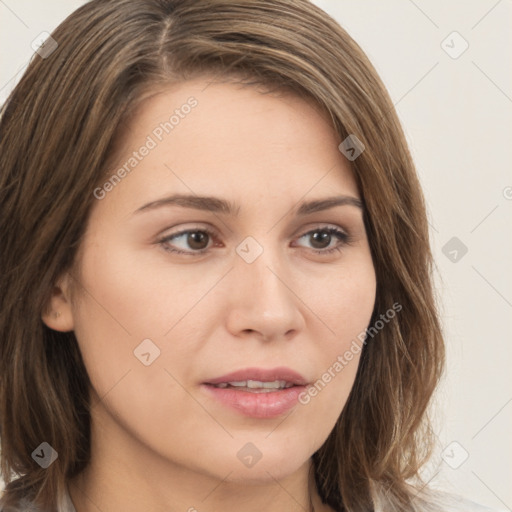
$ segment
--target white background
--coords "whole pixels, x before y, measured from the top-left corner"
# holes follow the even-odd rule
[[[379,72],[395,103],[415,159],[428,203],[433,248],[438,269],[437,281],[448,352],[448,365],[446,376],[437,396],[436,429],[439,439],[438,449],[425,473],[432,485],[454,491],[482,504],[512,511],[512,383],[510,366],[512,361],[512,174],[511,170],[512,98],[512,0],[449,1],[445,0],[314,0],[317,4],[333,16],[363,48]],[[51,32],[67,15],[84,2],[74,0],[0,0],[0,102],[4,101],[32,56],[31,42],[43,31]],[[454,263],[441,250],[452,237],[457,237],[469,250]],[[453,54],[463,48],[464,39],[470,46],[455,60],[445,50]],[[459,464],[466,452],[470,456],[456,469],[451,468]],[[440,456],[444,449],[446,461]]]

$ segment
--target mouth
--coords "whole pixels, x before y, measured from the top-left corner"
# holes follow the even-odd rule
[[[218,384],[214,384],[213,387],[221,389],[233,388],[239,391],[244,391],[254,393],[266,393],[278,391],[283,389],[287,389],[294,386],[296,384],[282,380],[277,380],[268,382],[253,380],[248,380],[246,381],[240,381],[222,382]]]
[[[302,375],[288,368],[281,367],[272,369],[250,368],[230,373],[204,382],[202,386],[207,393],[223,406],[249,417],[263,419],[273,418],[281,415],[293,408],[298,402],[298,397],[308,383]]]

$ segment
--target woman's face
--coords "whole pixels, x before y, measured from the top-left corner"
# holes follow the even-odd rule
[[[79,299],[62,312],[71,320],[93,388],[92,411],[93,425],[103,434],[95,442],[127,462],[172,464],[218,478],[262,480],[287,476],[302,467],[327,438],[343,408],[355,378],[359,357],[354,343],[368,325],[374,305],[376,280],[355,179],[337,144],[341,142],[323,115],[303,99],[289,95],[262,94],[254,88],[227,83],[213,84],[198,79],[178,85],[148,99],[132,120],[110,176],[117,175],[95,192],[96,199],[80,251],[80,272],[67,282],[75,285]],[[316,395],[305,388],[319,380]]]

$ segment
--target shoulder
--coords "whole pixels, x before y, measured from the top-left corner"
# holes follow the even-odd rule
[[[439,512],[505,512],[505,509],[501,509],[491,508],[477,503],[461,496],[454,494],[442,492],[436,492],[432,497],[432,501],[429,500],[431,507],[425,509],[425,512],[428,512],[436,510]]]
[[[54,505],[48,508],[36,503],[37,490],[32,487],[23,481],[23,476],[11,481],[5,488],[0,488],[0,512],[76,512],[75,508],[70,495],[68,485],[63,489],[62,495],[58,496]]]
[[[487,507],[456,494],[440,490],[434,489],[425,486],[421,488],[413,488],[417,492],[411,493],[413,497],[409,507],[410,512],[505,512],[505,509],[498,509]],[[374,503],[374,512],[389,512],[392,510],[402,510],[400,504],[390,499],[390,494],[378,496]]]
[[[11,499],[9,504],[6,503],[5,497],[0,494],[0,512],[77,512],[68,493],[66,494],[54,510],[43,509],[35,504],[29,499],[24,498],[20,500],[15,500],[13,504]]]
[[[44,512],[40,508],[34,505],[31,501],[24,499],[20,501],[15,505],[3,505],[0,500],[0,512]]]

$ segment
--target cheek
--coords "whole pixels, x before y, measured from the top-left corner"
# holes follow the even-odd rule
[[[81,298],[74,311],[76,336],[93,389],[91,414],[98,419],[112,417],[137,438],[145,440],[157,449],[162,442],[168,450],[175,444],[169,436],[171,430],[181,438],[201,427],[196,419],[205,417],[204,411],[183,387],[197,351],[197,330],[197,322],[191,326],[188,318],[179,322],[197,301],[207,284],[200,284],[187,294],[165,293],[165,289],[185,287],[185,278],[179,273],[167,273],[164,283],[160,272],[154,267],[136,264],[135,259],[112,248],[86,252],[82,261]],[[158,357],[154,358],[154,347],[145,345],[151,362],[148,366],[141,362],[144,358],[138,347],[148,338],[154,343],[158,351]],[[179,426],[173,421],[180,417]]]
[[[319,312],[318,333],[315,337],[318,374],[315,383],[301,397],[301,403],[308,408],[311,423],[320,439],[329,433],[341,413],[354,383],[364,342],[365,331],[369,324],[374,307],[376,291],[376,279],[373,265],[369,253],[356,258],[322,280],[310,281],[311,287],[310,299],[311,309]]]
[[[82,259],[80,283],[80,299],[74,310],[75,332],[90,379],[98,395],[102,396],[116,386],[127,386],[129,381],[138,382],[133,397],[142,389],[174,389],[176,383],[163,369],[167,367],[180,382],[193,361],[193,354],[196,350],[198,321],[191,327],[187,314],[208,290],[212,285],[206,280],[192,280],[185,272],[172,272],[154,265],[142,265],[137,253],[116,248],[116,244],[109,245],[103,241],[88,246]],[[141,360],[148,351],[151,363],[146,367]],[[173,339],[181,342],[170,346]],[[151,398],[142,402],[152,404]]]
[[[311,278],[308,299],[319,319],[324,323],[326,335],[321,338],[324,345],[322,349],[332,357],[333,353],[338,353],[347,349],[353,339],[362,333],[368,326],[374,307],[376,295],[376,276],[369,250],[355,252],[341,262],[339,266],[325,273],[325,278]]]
[[[91,246],[83,258],[82,277],[86,302],[90,305],[87,314],[94,315],[94,323],[100,327],[129,337],[133,342],[153,337],[163,339],[207,294],[219,278],[214,273],[198,276],[192,265],[186,266],[182,269],[170,266],[163,254],[161,258],[155,258],[158,248],[136,250],[123,247],[121,243],[117,244],[102,240]]]

